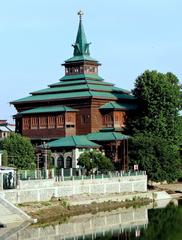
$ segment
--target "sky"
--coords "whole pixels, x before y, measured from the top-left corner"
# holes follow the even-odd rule
[[[79,19],[77,13],[80,9],[84,12],[83,23],[88,42],[91,42],[90,49],[91,57],[98,60],[102,65],[99,71],[99,75],[109,82],[113,83],[119,87],[130,90],[134,88],[135,79],[146,70],[156,70],[164,73],[169,72],[173,72],[182,82],[182,33],[181,29],[182,19],[182,0],[72,0],[5,0],[7,1],[0,0],[0,114],[0,119],[8,119],[9,122],[13,122],[12,115],[16,113],[14,106],[9,104],[11,101],[28,96],[30,92],[45,88],[50,84],[58,82],[58,79],[64,75],[64,69],[61,65],[67,59],[73,55],[73,49],[70,45],[75,43]]]

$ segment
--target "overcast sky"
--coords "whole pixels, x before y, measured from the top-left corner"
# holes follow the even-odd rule
[[[99,75],[107,81],[111,82],[120,87],[130,90],[134,87],[134,82],[137,76],[147,69],[160,71],[164,73],[170,71],[177,75],[178,79],[182,80],[182,0],[72,0],[7,0],[5,1],[0,1],[0,111],[0,119],[7,119],[12,122],[12,115],[16,112],[13,106],[9,106],[9,102],[24,97],[28,96],[29,92],[45,88],[49,84],[57,82],[59,78],[63,76],[64,72],[61,64],[68,58],[72,56],[73,52],[71,45],[75,42],[78,25],[78,18],[77,13],[80,9],[84,11],[83,22],[88,41],[92,43],[90,47],[91,56],[99,61],[102,65],[100,69]]]

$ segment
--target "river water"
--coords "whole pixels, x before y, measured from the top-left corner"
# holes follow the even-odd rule
[[[26,226],[25,224],[18,226],[19,227],[6,233],[2,239],[21,240],[56,240],[60,239],[69,240],[83,239],[92,240],[108,240],[112,239],[117,240],[121,239],[124,240],[132,240],[136,239],[145,240],[182,240],[182,200],[173,200],[173,202],[165,201],[161,201],[153,206],[152,204],[138,208],[119,209],[109,212],[101,212],[94,215],[88,214],[70,218],[68,221],[62,224],[43,226],[45,227]]]

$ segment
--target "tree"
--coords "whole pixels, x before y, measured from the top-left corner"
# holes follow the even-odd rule
[[[179,112],[182,108],[182,103],[181,86],[179,83],[179,81],[175,75],[171,73],[163,74],[156,71],[149,71],[147,70],[141,75],[137,78],[135,83],[135,87],[133,91],[134,96],[137,98],[139,107],[137,112],[133,117],[129,119],[128,124],[128,128],[132,134],[139,133],[144,133],[162,137],[171,141],[176,144],[180,139],[182,135],[181,120],[179,116]]]
[[[146,170],[150,179],[159,181],[164,180],[172,181],[178,176],[181,165],[179,158],[178,148],[182,138],[182,119],[178,112],[182,109],[182,102],[181,87],[177,78],[174,74],[170,73],[163,74],[156,71],[149,71],[147,70],[136,79],[135,86],[133,93],[138,102],[138,109],[135,115],[128,119],[127,129],[129,134],[134,137],[131,140],[129,151],[130,159],[130,164],[138,163],[141,169]]]
[[[149,179],[156,181],[161,181],[166,180],[170,182],[176,180],[180,175],[180,167],[181,165],[179,153],[175,145],[173,145],[168,141],[160,137],[149,135],[144,134],[140,133],[142,134],[137,134],[130,139],[129,144],[130,148],[129,154],[130,164],[130,168],[132,168],[134,164],[138,164],[140,170],[146,170]]]
[[[8,154],[6,150],[4,150],[2,156],[2,165],[4,166],[8,166]]]
[[[94,150],[92,151],[85,151],[79,156],[78,161],[78,165],[85,168],[86,169],[88,173],[94,169],[95,168],[97,168],[98,171],[104,172],[106,170],[113,170],[113,165],[110,159],[108,158],[100,152]]]
[[[7,151],[8,157],[8,165],[14,166],[20,169],[30,169],[35,167],[35,156],[34,149],[29,139],[25,137],[23,137],[19,134],[13,133],[12,134],[3,140],[2,139],[1,145],[2,149]]]

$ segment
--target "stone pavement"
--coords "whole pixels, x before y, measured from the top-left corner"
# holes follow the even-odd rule
[[[25,213],[20,209],[15,206],[11,203],[4,199],[0,197],[0,224],[5,225],[5,227],[4,228],[0,228],[0,240],[9,239],[11,239],[12,234],[13,234],[23,228],[30,224],[30,222],[32,219]]]

